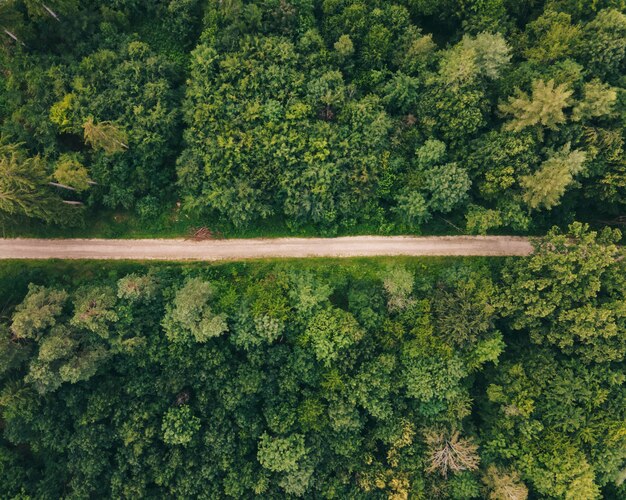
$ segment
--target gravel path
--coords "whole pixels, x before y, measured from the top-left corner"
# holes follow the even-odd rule
[[[237,239],[214,240],[198,242],[176,239],[148,239],[126,240],[100,239],[0,239],[0,259],[121,259],[144,260],[202,260],[206,261],[269,258],[398,256],[522,256],[532,253],[530,239],[521,237],[499,236],[390,237],[358,236],[357,237],[319,238]]]

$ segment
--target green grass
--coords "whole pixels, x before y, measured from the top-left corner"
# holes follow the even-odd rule
[[[291,236],[296,237],[322,237],[360,235],[462,235],[464,222],[461,214],[453,214],[443,217],[436,217],[429,223],[418,228],[409,229],[390,224],[382,226],[377,223],[363,224],[336,230],[324,230],[311,225],[296,228],[288,227],[280,218],[272,218],[246,228],[238,228],[219,220],[192,217],[174,211],[152,220],[144,220],[132,212],[103,210],[95,211],[87,210],[82,222],[74,226],[62,226],[47,224],[31,219],[12,220],[0,225],[0,235],[5,238],[20,237],[43,238],[115,238],[126,239],[149,238],[183,238],[189,236],[193,228],[206,227],[221,234],[226,238],[270,238]],[[511,230],[504,230],[493,234],[511,234]],[[541,230],[534,234],[541,234]]]
[[[277,271],[288,270],[308,270],[323,275],[335,278],[340,275],[362,278],[377,278],[386,267],[393,265],[401,265],[416,271],[416,276],[427,279],[436,275],[456,265],[463,265],[478,269],[489,269],[494,276],[506,258],[468,257],[361,257],[355,258],[260,259],[256,260],[217,262],[180,262],[139,261],[45,260],[28,261],[16,260],[0,260],[0,317],[7,317],[15,304],[25,296],[29,282],[75,289],[82,284],[100,281],[113,281],[133,272],[146,272],[150,267],[182,274],[205,272],[217,278],[235,279],[240,276],[249,277],[262,277]]]
[[[463,211],[454,212],[443,216],[437,215],[428,224],[413,228],[405,228],[392,223],[381,223],[377,221],[334,230],[325,230],[311,225],[294,228],[289,226],[279,217],[271,218],[245,228],[237,228],[222,220],[208,217],[192,217],[178,210],[170,208],[157,218],[146,220],[131,211],[110,210],[89,208],[84,211],[82,221],[72,226],[63,226],[47,224],[36,220],[23,218],[6,220],[0,224],[0,237],[65,238],[115,238],[126,239],[149,238],[183,238],[189,236],[194,228],[206,227],[226,238],[270,238],[291,236],[296,237],[324,237],[358,235],[459,235],[466,234],[464,230],[465,223]],[[577,214],[566,211],[562,213],[554,211],[543,214],[541,221],[526,232],[516,232],[506,228],[489,232],[490,234],[539,236],[546,233],[549,228],[561,221],[558,225],[565,227],[574,220],[588,221],[593,229],[601,229],[612,216],[598,214],[591,211]]]

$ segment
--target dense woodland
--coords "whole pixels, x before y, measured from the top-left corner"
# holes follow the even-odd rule
[[[626,259],[614,243],[621,235],[607,230],[597,235],[578,223],[566,235],[553,230],[531,257],[514,259],[404,259],[264,262],[211,265],[82,264],[1,265],[3,314],[0,339],[0,498],[390,498],[523,500],[527,498],[585,499],[626,499]]]
[[[423,232],[442,219],[469,233],[504,232],[528,233],[578,220],[604,224],[623,216],[626,199],[626,168],[623,133],[626,116],[626,5],[624,0],[164,0],[3,0],[0,11],[0,213],[14,221],[29,217],[60,224],[87,224],[105,210],[124,211],[144,220],[190,217],[212,227],[246,228],[279,225],[292,232],[308,227],[323,234],[346,233],[364,228],[372,232]]]
[[[49,231],[94,225],[105,212],[136,219],[143,225],[183,219],[231,231],[342,233],[427,233],[442,221],[457,233],[542,232],[555,224],[530,257],[505,259],[369,259],[244,262],[215,265],[119,263],[0,263],[0,499],[182,498],[477,499],[626,499],[626,262],[617,229],[592,230],[578,219],[603,227],[624,221],[626,198],[626,0],[0,0],[0,227],[40,224]]]

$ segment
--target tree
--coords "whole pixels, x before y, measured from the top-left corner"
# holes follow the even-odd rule
[[[73,189],[80,192],[88,189],[93,182],[90,178],[88,170],[86,169],[75,155],[64,154],[60,156],[56,163],[56,166],[54,174],[55,179],[60,183]]]
[[[215,290],[212,284],[199,278],[191,278],[176,292],[173,302],[168,307],[166,315],[163,321],[163,326],[169,340],[175,342],[185,341],[191,338],[197,342],[205,342],[212,338],[217,337],[228,331],[228,327],[225,315],[214,313],[210,304],[210,299],[214,296]]]
[[[43,394],[57,390],[64,382],[75,383],[89,379],[96,374],[99,367],[108,358],[108,352],[104,345],[95,342],[65,325],[57,325],[51,329],[49,334],[41,339],[38,346],[37,356],[31,360],[28,373],[24,380],[34,386],[39,393]]]
[[[554,80],[545,81],[537,80],[532,85],[532,97],[518,89],[514,98],[510,97],[508,103],[503,103],[498,107],[502,113],[513,115],[513,120],[505,125],[505,129],[518,132],[527,127],[540,124],[555,131],[559,124],[565,123],[566,117],[563,110],[571,105],[572,90],[568,90],[566,83],[555,86]]]
[[[440,163],[445,157],[447,148],[444,142],[434,139],[428,139],[421,147],[417,148],[415,154],[417,165],[422,169],[432,167]]]
[[[68,293],[63,290],[59,290],[36,285],[31,283],[28,288],[28,292],[22,303],[17,306],[12,317],[11,332],[17,339],[36,339],[41,336],[45,330],[55,325],[57,319],[61,314],[68,297]]]
[[[573,182],[575,176],[583,171],[587,156],[584,151],[570,149],[570,145],[568,144],[559,151],[552,154],[549,159],[543,162],[539,170],[530,175],[521,177],[520,184],[523,190],[523,199],[531,209],[542,208],[551,209],[558,204],[565,191]]]
[[[337,41],[334,45],[334,49],[336,50],[340,57],[344,59],[350,57],[354,52],[354,45],[349,35],[341,35]]]
[[[464,201],[467,197],[468,192],[471,186],[471,180],[466,170],[460,167],[455,163],[448,163],[443,165],[432,167],[424,171],[423,184],[425,192],[428,193],[427,197],[428,207],[433,211],[439,211],[445,213],[449,212]]]
[[[555,61],[575,54],[580,40],[581,32],[581,26],[571,24],[571,15],[550,9],[544,12],[541,16],[527,25],[525,32],[526,43],[527,47],[524,53],[527,58],[542,64],[549,64]]]
[[[505,315],[511,318],[511,327],[517,330],[527,330],[533,343],[553,346],[568,354],[577,356],[583,363],[621,361],[626,353],[626,312],[622,285],[623,279],[623,261],[615,244],[620,238],[620,231],[607,229],[599,233],[589,230],[587,225],[576,223],[569,226],[568,232],[564,234],[553,228],[544,239],[535,242],[535,254],[511,264],[503,270],[503,284],[501,304]]]
[[[329,298],[333,291],[333,285],[329,282],[320,280],[318,276],[311,272],[291,273],[289,277],[291,286],[288,293],[294,304],[295,309],[306,318],[312,313],[326,305]]]
[[[473,83],[479,77],[490,79],[497,79],[501,71],[509,62],[511,57],[510,48],[502,35],[483,32],[474,37],[465,35],[462,41],[444,54],[439,72],[440,79],[448,84],[465,85]]]
[[[128,149],[128,141],[126,133],[117,125],[111,122],[106,121],[95,123],[94,118],[89,116],[83,125],[85,143],[90,145],[95,150],[101,149],[107,154],[112,154],[122,152]]]
[[[293,434],[286,437],[273,437],[264,432],[260,437],[258,444],[258,449],[257,458],[263,467],[273,472],[296,472],[300,466],[300,463],[306,454],[306,450],[304,438],[303,434]]]
[[[190,407],[187,404],[175,407],[169,408],[163,418],[162,424],[163,440],[166,444],[173,445],[187,445],[193,440],[194,436],[201,427],[201,422],[199,418],[192,414]]]
[[[428,204],[422,193],[412,190],[405,190],[396,197],[396,205],[393,210],[399,217],[404,224],[410,227],[416,225],[420,225],[430,220],[431,215],[428,209]]]
[[[472,38],[465,36],[462,42],[465,47],[474,51],[474,56],[479,74],[486,78],[494,80],[498,78],[502,70],[509,64],[511,57],[511,49],[502,34],[496,33],[483,32]]]
[[[116,300],[114,291],[111,287],[105,286],[92,286],[79,289],[76,293],[74,301],[74,314],[71,320],[71,324],[78,327],[87,329],[103,338],[109,338],[111,324],[117,322],[119,317],[115,310]]]
[[[614,80],[618,78],[623,67],[626,56],[626,47],[623,42],[626,35],[626,14],[614,9],[602,9],[592,21],[586,24],[583,30],[583,40],[581,44],[581,54],[587,68],[595,76],[602,78],[610,78]]]
[[[6,0],[0,4],[0,24],[3,34],[14,43],[22,44],[24,43],[21,39],[19,33],[19,29],[23,24],[23,18],[17,6],[17,0]]]
[[[430,87],[425,90],[419,102],[416,118],[424,125],[425,132],[430,136],[439,137],[445,140],[447,144],[455,148],[463,148],[469,138],[474,136],[480,129],[486,125],[486,112],[490,107],[483,88],[473,85],[461,87],[450,86],[443,82],[435,81]]]
[[[429,429],[425,431],[425,441],[428,447],[428,464],[426,471],[430,473],[437,472],[446,478],[449,473],[457,474],[462,471],[472,471],[478,469],[480,459],[477,452],[479,447],[470,439],[461,437],[459,431],[455,430],[449,432],[441,429]]]
[[[600,117],[610,115],[613,109],[617,99],[617,93],[616,89],[596,79],[591,82],[585,84],[583,89],[584,97],[574,107],[572,113],[572,121],[588,120],[592,118]]]
[[[28,357],[30,349],[25,345],[16,341],[9,328],[4,325],[0,326],[0,377],[4,376],[5,373],[19,367]]]
[[[488,496],[489,500],[526,500],[528,497],[528,489],[522,481],[518,472],[513,470],[511,471],[497,467],[492,464],[487,469],[482,479],[488,492]]]
[[[50,221],[58,220],[60,215],[61,202],[49,189],[45,162],[40,156],[27,157],[25,151],[17,144],[0,144],[0,211],[11,216],[20,215]]]
[[[466,231],[471,234],[486,235],[490,229],[500,228],[504,223],[500,211],[487,208],[475,205],[470,205],[469,209],[466,215]]]
[[[132,273],[120,279],[117,284],[117,294],[118,298],[125,299],[132,303],[148,302],[156,297],[159,291],[159,285],[155,277],[150,274],[141,275],[136,273]]]
[[[415,282],[415,278],[412,272],[407,269],[402,267],[395,266],[387,269],[384,274],[383,280],[383,284],[387,297],[387,305],[390,311],[403,310],[415,302],[411,296]]]
[[[418,102],[422,84],[421,79],[398,72],[393,77],[384,87],[384,101],[387,106],[395,112],[402,113],[408,113],[414,110]]]
[[[484,415],[489,415],[483,442],[484,452],[498,459],[512,463],[539,496],[571,498],[599,498],[600,486],[612,481],[623,463],[625,440],[623,434],[624,374],[606,365],[581,363],[577,358],[558,358],[553,351],[539,348],[529,350],[522,345],[523,353],[516,350],[515,359],[502,363],[487,389],[490,408]]]
[[[440,290],[435,296],[433,308],[437,330],[442,337],[446,339],[449,344],[462,346],[473,343],[492,330],[495,317],[496,309],[492,301],[495,291],[494,284],[487,278],[476,274],[466,278],[456,279],[452,287],[442,284]]]
[[[362,338],[363,332],[354,317],[348,312],[335,308],[326,308],[311,318],[304,333],[303,341],[310,345],[317,359],[326,366],[330,366],[339,361],[341,355]]]

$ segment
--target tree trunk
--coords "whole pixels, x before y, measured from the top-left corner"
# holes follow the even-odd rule
[[[53,186],[69,190],[73,191],[77,191],[76,188],[63,184],[55,182],[50,181],[48,184]]]
[[[59,22],[60,22],[60,20],[57,14],[51,9],[46,5],[42,3],[43,8],[56,20]]]

